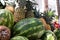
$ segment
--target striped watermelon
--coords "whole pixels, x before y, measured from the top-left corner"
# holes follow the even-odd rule
[[[55,29],[54,32],[57,38],[57,40],[60,40],[60,29]]]
[[[14,26],[13,31],[14,29],[13,34],[14,36],[18,36],[19,35],[29,37],[34,36],[38,34],[39,33],[41,33],[41,36],[44,32],[45,28],[44,28],[42,23],[39,19],[35,18],[28,18],[24,19],[20,21]],[[42,31],[43,31],[43,32],[42,33]],[[36,37],[37,37],[38,36],[36,36]]]
[[[53,34],[55,33],[49,30],[47,30],[43,35],[41,38],[43,40],[57,40],[57,38],[55,34]]]
[[[10,28],[13,26],[14,22],[13,18],[13,14],[9,11],[5,9],[0,9],[0,25],[4,25]]]
[[[21,36],[16,36],[12,38],[10,39],[12,40],[28,40],[28,38]]]

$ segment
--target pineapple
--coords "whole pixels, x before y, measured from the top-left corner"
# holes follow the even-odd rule
[[[14,13],[14,21],[17,22],[22,19],[27,18],[34,17],[34,12],[31,10],[33,10],[33,6],[31,5],[35,5],[37,4],[33,3],[29,0],[28,1],[24,0],[17,0],[17,2],[19,6],[18,9],[17,7]]]
[[[47,24],[44,18],[40,18],[40,19],[42,22],[46,30],[51,30],[51,28],[49,24]]]
[[[34,17],[34,12],[32,11],[27,11],[29,12],[25,13],[25,17],[27,18]]]
[[[18,3],[17,7],[18,6],[15,10],[14,15],[14,21],[17,22],[20,20],[25,18],[25,9],[24,8],[26,4],[26,0],[17,0],[17,5]]]
[[[53,32],[54,28],[54,27],[52,23],[51,23],[53,19],[54,16],[55,18],[54,11],[51,10],[51,9],[44,12],[45,13],[40,13],[38,9],[38,12],[35,7],[34,15],[35,13],[35,17],[40,19],[44,25],[44,26],[46,29],[47,30],[52,30]]]
[[[15,10],[14,17],[14,21],[17,22],[22,19],[25,18],[25,13],[23,8],[18,8]]]
[[[26,6],[27,10],[26,8],[27,11],[25,16],[26,18],[35,17],[33,7],[35,5],[37,5],[37,3],[34,3],[29,0],[27,1],[26,2]]]

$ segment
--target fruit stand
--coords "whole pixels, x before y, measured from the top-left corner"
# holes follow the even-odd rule
[[[18,1],[20,0],[14,1],[10,1],[7,0],[3,1],[5,4],[4,6],[0,0],[0,40],[60,40],[60,28],[59,30],[60,26],[58,22],[58,16],[54,14],[55,11],[50,9],[46,10],[42,13],[42,12],[37,11],[36,6],[34,9],[33,7],[39,4],[32,2],[29,0],[25,1],[27,0],[22,0]]]

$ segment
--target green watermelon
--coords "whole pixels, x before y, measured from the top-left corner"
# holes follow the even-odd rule
[[[55,33],[49,30],[47,30],[43,35],[41,38],[43,40],[57,40],[57,38],[55,34],[53,34]]]
[[[13,31],[14,29],[13,34],[15,36],[19,36],[19,35],[27,37],[36,36],[37,38],[36,34],[37,36],[40,32],[42,34],[38,37],[42,36],[43,32],[44,34],[45,29],[42,22],[38,19],[36,18],[27,18],[22,20],[21,20],[14,26]]]
[[[58,30],[54,30],[54,32],[57,38],[57,40],[60,40],[60,29],[56,29]]]
[[[13,25],[14,24],[13,15],[9,10],[5,9],[0,9],[0,25],[3,25],[9,27],[10,29]]]
[[[16,36],[10,39],[11,40],[28,40],[28,38],[21,36]]]

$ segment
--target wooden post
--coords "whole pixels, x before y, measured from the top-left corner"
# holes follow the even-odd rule
[[[58,22],[60,25],[60,1],[58,0],[56,0],[57,4],[57,8],[59,20],[58,18],[59,21]]]
[[[60,7],[59,0],[57,0],[57,6],[58,14],[60,17]]]
[[[43,10],[47,11],[48,9],[48,0],[44,0],[45,5],[45,9]]]

